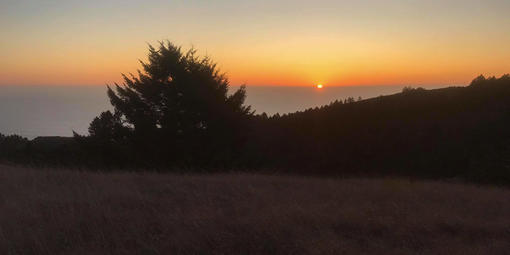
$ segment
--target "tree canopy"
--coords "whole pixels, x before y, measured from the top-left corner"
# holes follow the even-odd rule
[[[137,75],[123,75],[124,83],[108,87],[107,93],[114,108],[114,113],[108,112],[103,113],[92,122],[89,131],[91,139],[105,140],[133,148],[141,156],[159,160],[163,158],[168,161],[218,162],[233,158],[236,150],[243,142],[243,124],[248,117],[253,114],[249,106],[244,105],[246,91],[244,85],[229,95],[229,82],[227,77],[219,71],[216,64],[208,57],[198,56],[195,49],[184,51],[168,41],[160,43],[158,48],[149,45],[148,62],[140,61],[142,68]]]

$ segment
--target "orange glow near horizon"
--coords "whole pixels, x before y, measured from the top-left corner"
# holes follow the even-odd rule
[[[336,47],[340,42],[335,41],[316,48],[307,48],[305,44],[289,43],[292,47],[285,45],[269,45],[249,49],[250,45],[238,45],[236,51],[226,52],[213,48],[196,46],[200,54],[211,56],[217,63],[221,71],[226,73],[232,85],[245,84],[249,86],[267,85],[280,86],[308,86],[318,80],[324,80],[331,86],[396,85],[455,85],[468,84],[472,79],[480,74],[497,76],[510,72],[510,64],[504,56],[510,57],[510,50],[500,49],[500,56],[480,55],[473,61],[473,53],[466,49],[451,50],[448,46],[444,50],[436,49],[436,55],[414,49],[399,51],[388,46],[372,48],[359,42]],[[5,55],[7,60],[0,63],[0,85],[102,85],[122,82],[121,73],[134,73],[141,67],[137,60],[144,60],[147,53],[146,44],[142,43],[135,46],[125,47],[112,47],[82,48],[76,51],[72,46],[56,47],[49,51],[19,53],[9,52]]]
[[[265,86],[269,85],[278,86],[308,86],[318,79],[326,80],[329,86],[397,85],[455,85],[468,84],[472,79],[480,74],[498,76],[510,72],[510,63],[502,58],[492,59],[488,56],[484,56],[477,59],[478,63],[474,63],[460,53],[448,57],[449,61],[435,61],[434,57],[428,56],[424,53],[414,56],[386,54],[382,51],[378,53],[378,62],[374,62],[365,56],[347,52],[333,54],[341,61],[316,55],[312,49],[306,55],[307,62],[296,61],[297,56],[287,55],[275,60],[263,55],[257,57],[253,56],[254,52],[247,51],[244,57],[241,52],[234,55],[222,55],[218,52],[208,53],[212,58],[216,60],[221,71],[226,73],[232,85]],[[67,52],[53,56],[53,53],[41,53],[24,57],[6,56],[11,60],[0,63],[0,85],[99,85],[112,84],[116,82],[121,83],[121,73],[134,73],[141,68],[137,60],[146,55],[146,49],[144,45],[139,45],[139,49],[127,49],[119,53],[115,48],[101,51]],[[299,53],[299,47],[294,50]]]
[[[2,38],[0,45],[0,85],[102,85],[122,82],[121,73],[134,73],[141,68],[138,59],[145,60],[147,55],[147,42],[157,46],[157,41],[167,39],[187,50],[193,44],[200,55],[210,56],[227,75],[232,85],[264,86],[309,86],[320,81],[329,86],[398,85],[424,86],[431,85],[466,85],[477,75],[499,76],[510,72],[510,34],[500,30],[510,25],[507,11],[510,7],[510,2],[465,0],[461,8],[454,0],[436,1],[373,0],[361,1],[297,1],[290,5],[285,1],[277,0],[267,2],[226,0],[215,3],[204,1],[150,1],[146,2],[111,0],[70,1],[58,0],[47,3],[43,1],[27,0],[0,5],[0,31]]]

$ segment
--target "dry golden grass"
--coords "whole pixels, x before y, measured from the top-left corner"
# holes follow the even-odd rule
[[[243,174],[185,175],[142,173],[97,173],[0,166],[0,254],[407,254],[507,254],[510,250],[510,193],[509,189],[436,182],[412,182],[401,179],[331,179]]]

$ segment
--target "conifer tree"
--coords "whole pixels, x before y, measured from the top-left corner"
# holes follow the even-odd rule
[[[140,61],[142,68],[137,75],[123,75],[124,82],[113,87],[108,86],[108,95],[116,113],[104,114],[92,124],[89,130],[91,136],[98,134],[105,134],[109,137],[119,137],[110,132],[124,132],[128,128],[128,138],[146,160],[156,160],[163,159],[174,162],[179,161],[194,164],[231,159],[234,153],[239,150],[243,140],[242,130],[244,121],[254,113],[244,103],[246,93],[244,85],[229,95],[229,82],[226,76],[219,71],[216,64],[208,57],[197,56],[195,48],[184,52],[180,47],[168,42],[160,42],[158,49],[149,45],[148,62]],[[101,117],[108,120],[101,121]],[[97,130],[106,128],[110,130]]]

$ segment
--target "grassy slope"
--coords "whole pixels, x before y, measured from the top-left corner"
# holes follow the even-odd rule
[[[182,176],[178,175],[118,173],[105,174],[68,171],[38,170],[0,166],[0,254],[338,254],[342,252],[356,254],[505,254],[510,247],[510,189],[483,187],[458,184],[387,179],[352,179],[340,180],[236,174]]]

